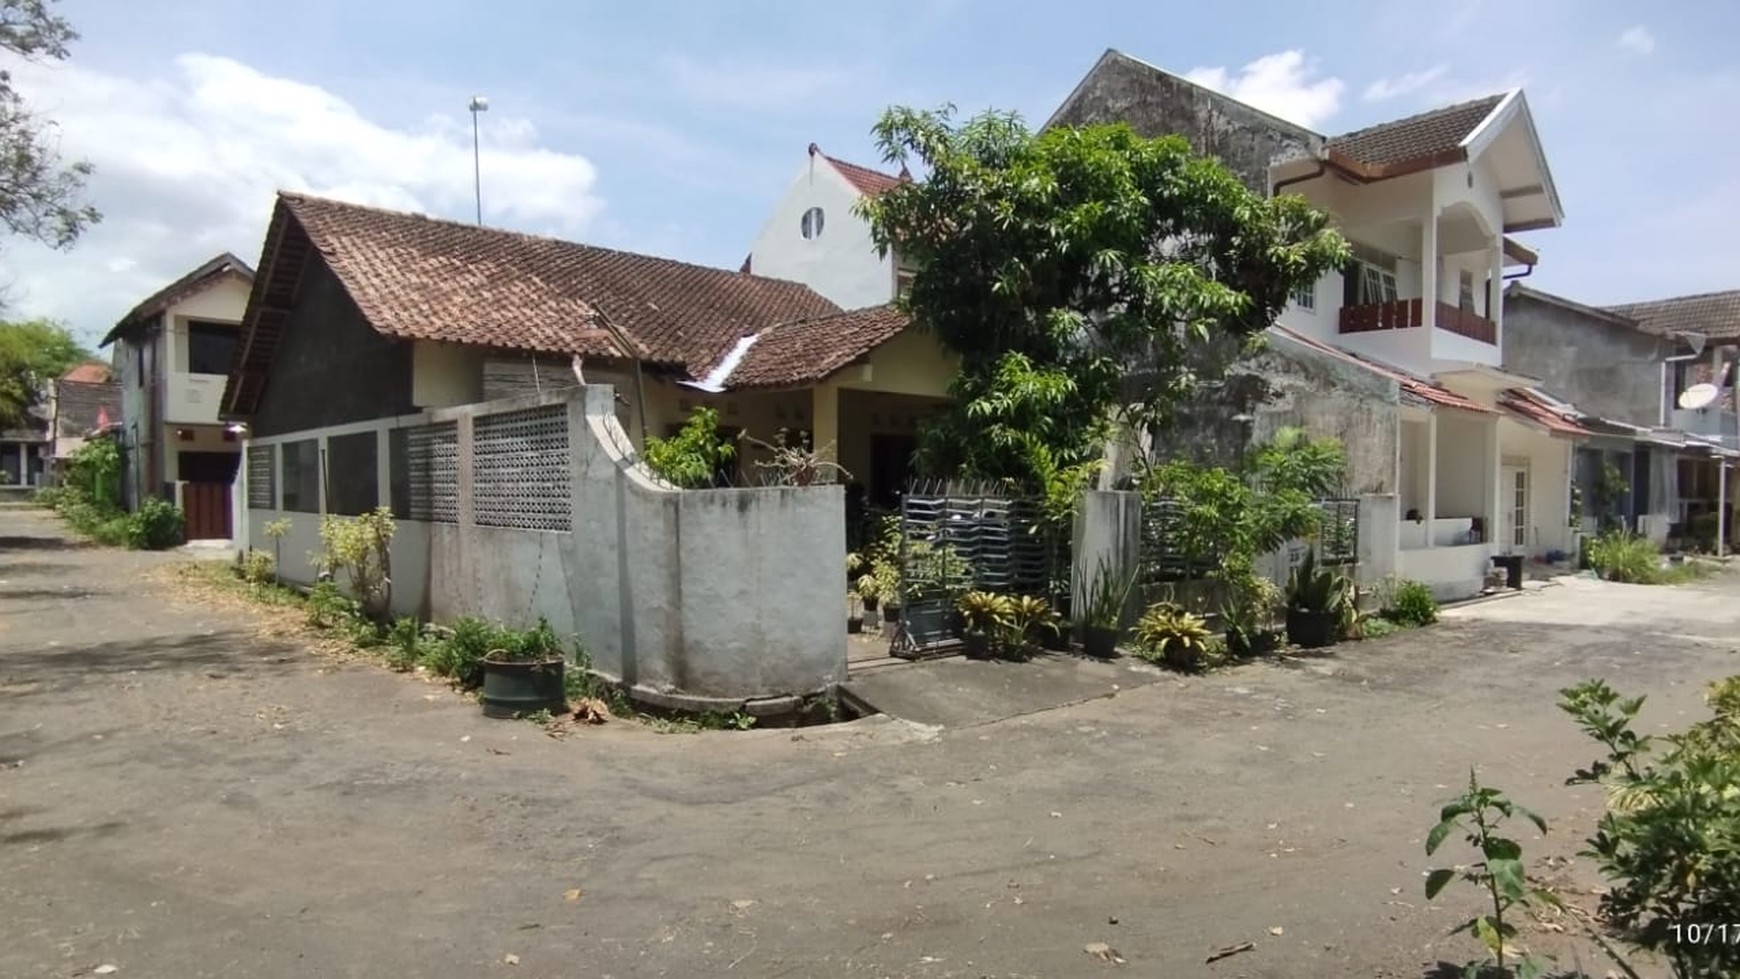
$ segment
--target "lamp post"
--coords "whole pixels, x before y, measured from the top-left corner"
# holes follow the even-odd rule
[[[484,223],[481,204],[481,180],[478,114],[488,110],[488,99],[482,96],[472,96],[469,106],[473,121],[474,151],[474,189],[475,193],[477,222],[480,226]]]

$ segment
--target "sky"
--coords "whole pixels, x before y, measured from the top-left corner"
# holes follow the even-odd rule
[[[1432,4],[1362,3],[995,2],[914,0],[886,7],[738,0],[732,4],[574,0],[306,0],[293,4],[200,0],[63,0],[56,6],[81,34],[67,63],[9,66],[35,109],[55,122],[63,154],[95,164],[88,195],[106,218],[65,253],[16,239],[0,242],[6,315],[57,317],[92,345],[139,300],[222,250],[257,264],[275,190],[288,189],[465,220],[474,219],[471,95],[490,100],[479,119],[484,220],[493,225],[735,269],[814,141],[833,157],[878,164],[871,126],[889,104],[1013,110],[1039,126],[1109,46],[1328,134],[1519,86],[1526,91],[1567,215],[1564,227],[1520,236],[1543,255],[1531,284],[1595,305],[1740,287],[1740,65],[1730,52],[1740,29],[1740,4],[1453,0]]]

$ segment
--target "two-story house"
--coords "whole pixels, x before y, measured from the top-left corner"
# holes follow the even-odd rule
[[[238,350],[239,332],[254,277],[253,270],[236,256],[226,253],[214,257],[139,303],[103,338],[102,346],[114,345],[113,361],[120,378],[125,497],[131,507],[150,495],[175,501],[187,510],[189,540],[231,538],[233,504],[230,489],[235,480],[242,444],[240,432],[220,422],[218,412],[223,391]]]

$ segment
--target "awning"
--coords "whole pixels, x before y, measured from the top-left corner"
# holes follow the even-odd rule
[[[1499,404],[1508,413],[1533,427],[1542,428],[1554,436],[1570,438],[1583,438],[1591,436],[1592,432],[1550,405],[1529,389],[1511,389],[1500,395]]]
[[[1283,337],[1320,353],[1354,364],[1397,383],[1403,396],[1415,402],[1431,407],[1459,410],[1485,414],[1496,414],[1495,410],[1467,398],[1429,380],[1349,352],[1314,339],[1284,327],[1277,325],[1270,328]]]

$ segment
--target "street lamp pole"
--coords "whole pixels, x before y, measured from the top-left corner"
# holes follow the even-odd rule
[[[469,106],[473,121],[474,151],[474,186],[476,205],[477,224],[481,226],[483,222],[483,215],[481,203],[481,177],[478,114],[488,110],[488,100],[482,96],[472,96]]]

